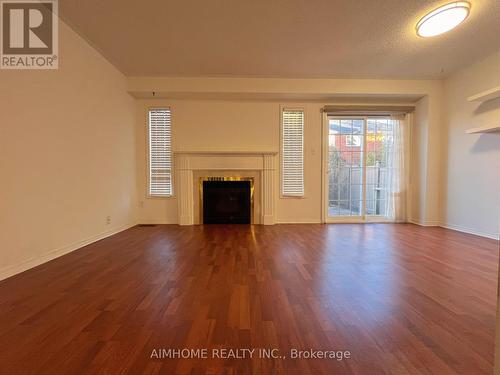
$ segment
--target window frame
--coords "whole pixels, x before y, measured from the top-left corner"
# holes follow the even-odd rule
[[[146,193],[145,195],[147,199],[171,199],[175,197],[174,170],[173,132],[173,111],[171,106],[147,106],[145,113],[146,125],[145,130],[145,140],[146,146],[145,150],[146,166]],[[170,144],[171,154],[171,195],[159,195],[151,194],[150,184],[151,182],[151,168],[150,145],[150,125],[149,118],[151,110],[170,110],[170,124],[171,140]]]
[[[305,180],[306,170],[305,166],[306,156],[306,129],[307,115],[306,108],[302,106],[295,106],[281,105],[280,108],[279,138],[280,142],[279,146],[280,164],[280,182],[279,189],[280,193],[279,195],[280,199],[306,199],[306,185]],[[284,158],[283,149],[283,123],[284,115],[283,117],[285,111],[301,111],[303,114],[303,127],[302,138],[303,142],[302,159],[302,170],[303,174],[302,177],[303,191],[302,195],[292,195],[284,194],[283,190],[284,184],[284,173],[283,162]]]

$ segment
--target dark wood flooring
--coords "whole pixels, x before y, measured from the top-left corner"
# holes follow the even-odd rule
[[[493,363],[498,252],[499,242],[439,228],[424,228],[409,224],[350,225],[206,226],[181,227],[173,225],[135,227],[11,278],[0,282],[0,374],[277,374],[470,374],[492,374]],[[153,351],[164,348],[248,349],[253,348],[278,349],[284,358],[274,359],[252,358],[165,359],[151,358]],[[293,359],[288,356],[293,348],[301,350],[350,351],[350,359]]]

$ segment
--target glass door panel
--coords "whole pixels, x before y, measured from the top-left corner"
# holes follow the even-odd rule
[[[367,118],[366,141],[366,166],[365,170],[366,176],[366,216],[381,216],[383,217],[387,215],[388,193],[390,189],[388,185],[391,171],[394,148],[394,121],[386,118]]]
[[[361,217],[364,211],[363,204],[364,187],[363,180],[364,136],[364,118],[328,118],[328,217]]]

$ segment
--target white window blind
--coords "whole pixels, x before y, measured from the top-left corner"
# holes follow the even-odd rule
[[[149,194],[152,196],[171,196],[173,192],[172,185],[172,161],[171,138],[171,111],[167,108],[153,109],[149,110]]]
[[[282,196],[304,196],[304,178],[303,161],[304,139],[304,110],[288,110],[284,109],[282,113]]]

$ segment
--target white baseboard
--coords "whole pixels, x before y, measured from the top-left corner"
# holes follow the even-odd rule
[[[0,281],[47,262],[85,246],[130,228],[137,224],[134,222],[101,233],[72,243],[50,251],[44,254],[27,260],[20,263],[8,266],[0,269]]]
[[[146,219],[140,219],[138,222],[139,226],[141,224],[152,224],[163,225],[178,224],[177,220],[172,220]]]
[[[500,238],[499,234],[483,232],[470,228],[454,224],[437,221],[425,221],[423,222],[419,220],[415,219],[410,219],[409,222],[420,226],[436,226],[465,233],[496,240],[499,240]]]
[[[414,224],[421,226],[437,227],[441,226],[441,222],[439,221],[431,221],[433,220],[422,221],[418,219],[409,219],[408,222]]]
[[[321,221],[317,219],[278,219],[280,220],[276,221],[276,224],[321,224]]]
[[[466,227],[449,223],[441,223],[441,227],[448,229],[462,232],[492,239],[496,240],[500,240],[500,236],[499,234],[482,232],[483,231],[479,231]]]

